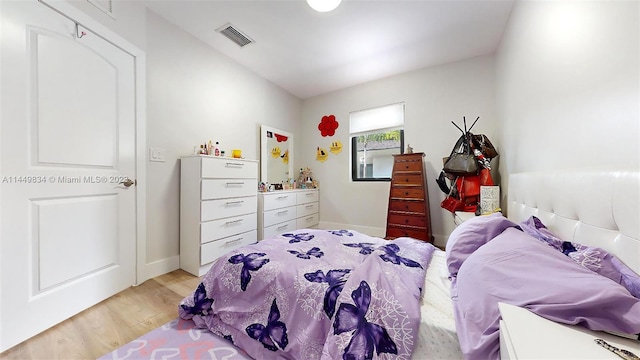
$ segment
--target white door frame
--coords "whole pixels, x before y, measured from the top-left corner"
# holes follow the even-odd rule
[[[136,285],[143,283],[152,275],[147,272],[146,255],[146,53],[134,45],[74,6],[64,1],[46,0],[37,0],[40,2],[87,29],[134,57],[135,85],[135,109],[136,171],[135,178],[137,183],[136,188]]]

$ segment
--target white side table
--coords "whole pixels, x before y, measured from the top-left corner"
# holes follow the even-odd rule
[[[613,346],[630,351],[640,356],[640,342],[633,340],[615,336],[607,333],[594,331],[578,326],[562,324],[551,321],[537,315],[524,308],[502,303],[498,303],[502,319],[500,323],[500,351],[501,359],[619,359],[614,353],[607,350],[597,344],[594,339],[600,338]]]
[[[476,216],[474,212],[468,212],[456,211],[453,215],[455,226],[459,225],[465,221],[475,217]]]

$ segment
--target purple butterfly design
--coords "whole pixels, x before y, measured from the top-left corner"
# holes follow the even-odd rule
[[[332,230],[330,231],[333,235],[340,236],[354,236],[353,233],[352,233],[347,230]]]
[[[381,250],[385,252],[385,253],[379,256],[386,262],[390,262],[397,265],[403,264],[409,267],[418,267],[422,268],[422,266],[417,262],[413,260],[406,258],[402,257],[397,254],[400,249],[396,244],[390,244],[378,248],[377,250]]]
[[[317,247],[313,247],[305,253],[299,252],[295,250],[288,250],[288,252],[295,255],[299,258],[304,259],[310,259],[312,255],[313,256],[317,258],[323,257],[324,253]]]
[[[310,235],[307,233],[292,234],[288,233],[290,234],[283,234],[282,236],[290,238],[289,243],[297,243],[301,241],[308,241],[314,238],[315,237],[314,235]]]
[[[286,326],[283,322],[279,321],[280,313],[276,303],[276,299],[274,299],[272,303],[270,312],[268,318],[267,326],[257,323],[249,325],[246,329],[247,334],[252,338],[261,342],[266,349],[276,352],[279,348],[284,350],[288,344],[287,330]]]
[[[210,310],[214,300],[206,297],[206,292],[204,284],[200,283],[198,287],[194,293],[194,304],[195,305],[191,306],[184,304],[181,305],[182,309],[186,311],[188,314],[195,315],[207,315],[208,311]]]
[[[359,252],[360,254],[367,255],[371,254],[375,249],[374,246],[376,244],[370,243],[346,243],[345,246],[356,248],[362,248]]]
[[[536,229],[538,229],[542,228],[546,229],[546,227],[538,217],[533,216],[534,225]]]
[[[241,289],[245,291],[251,279],[250,271],[255,271],[259,270],[262,266],[270,261],[269,259],[259,259],[257,258],[267,255],[264,253],[251,253],[247,255],[241,254],[235,255],[228,259],[229,263],[235,264],[244,263],[241,272]]]
[[[326,277],[322,270],[319,270],[313,273],[306,273],[304,276],[309,282],[328,283],[328,287],[325,292],[323,309],[329,318],[332,318],[335,311],[336,301],[342,290],[348,278],[350,271],[349,269],[338,269],[334,270],[328,270]]]
[[[361,281],[360,286],[352,292],[351,297],[356,305],[341,303],[337,312],[333,326],[335,336],[348,331],[353,331],[351,339],[342,356],[343,360],[364,360],[373,358],[374,347],[378,356],[382,353],[397,354],[397,348],[395,344],[384,327],[367,321],[365,317],[371,300],[371,290],[367,282]]]

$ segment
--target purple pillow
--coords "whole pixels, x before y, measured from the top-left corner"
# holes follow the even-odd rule
[[[573,242],[563,240],[547,229],[540,219],[532,215],[530,218],[520,224],[523,231],[537,239],[547,243],[547,244],[566,255],[578,264],[625,287],[634,297],[640,298],[640,276],[623,263],[616,257],[602,248],[588,246]]]
[[[580,325],[592,330],[629,334],[640,333],[640,299],[632,296],[623,286],[580,266],[563,254],[521,231],[508,229],[473,253],[460,268],[456,281],[456,289],[451,289],[457,333],[465,359],[499,359],[499,323],[500,317],[498,301],[525,308],[544,318],[565,324]]]
[[[518,225],[511,221],[498,212],[484,216],[478,216],[465,221],[453,230],[448,239],[446,246],[446,260],[448,269],[451,277],[456,277],[460,267],[469,256],[480,247],[488,242],[508,228],[517,226]]]

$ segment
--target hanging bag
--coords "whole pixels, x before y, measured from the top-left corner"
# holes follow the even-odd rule
[[[481,151],[485,158],[490,159],[494,158],[499,155],[491,142],[487,136],[483,134],[478,134],[471,137],[471,144],[473,148]]]
[[[449,157],[445,163],[443,169],[444,172],[457,176],[474,175],[478,175],[479,168],[476,157],[472,152],[468,137],[472,136],[471,132],[461,136],[456,143]]]
[[[464,194],[457,189],[456,182],[454,182],[450,189],[448,196],[441,202],[441,208],[445,209],[453,213],[464,208],[464,204],[463,199]]]

